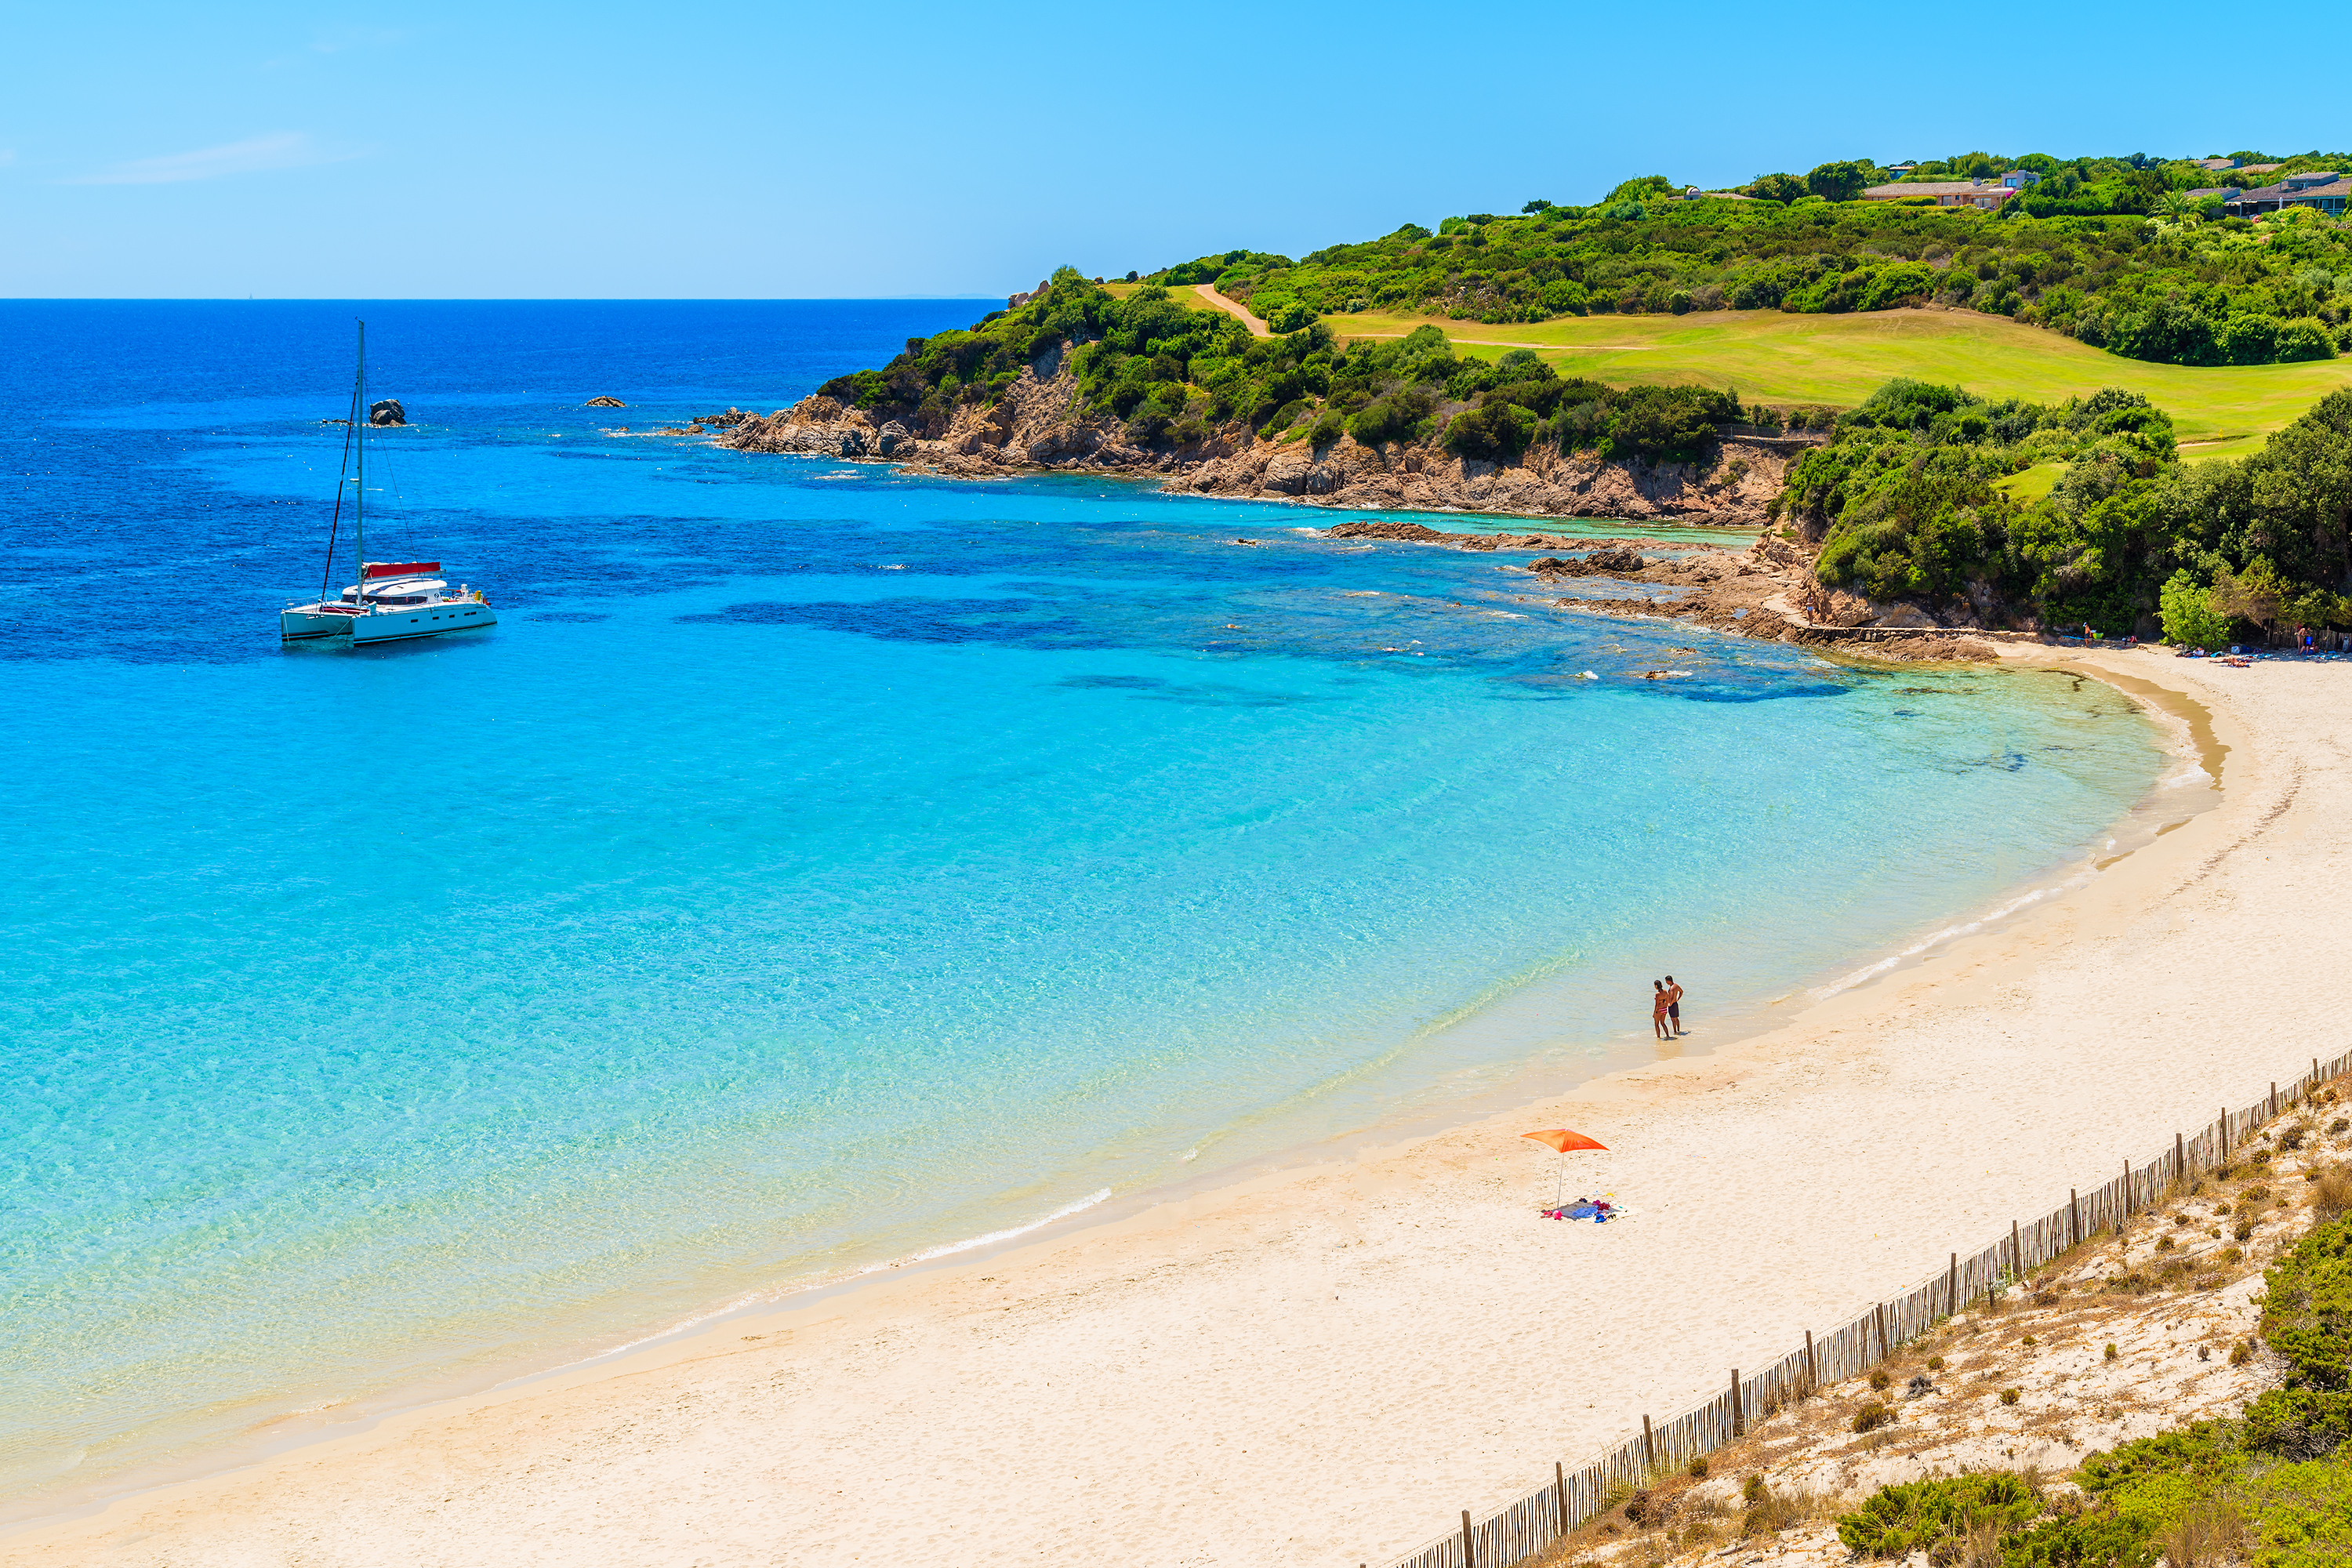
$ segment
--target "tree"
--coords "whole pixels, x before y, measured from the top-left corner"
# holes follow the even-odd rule
[[[1849,201],[1856,198],[1870,182],[1871,169],[1866,165],[1852,160],[1822,164],[1809,173],[1805,182],[1808,193],[1832,202]]]
[[[2217,572],[2207,599],[2212,610],[2221,616],[2253,623],[2266,634],[2273,629],[2284,613],[2284,594],[2276,572],[2268,560],[2258,556],[2242,573],[2234,574],[2224,568]]]
[[[2208,592],[2186,568],[2177,571],[2160,590],[2160,618],[2166,642],[2215,651],[2228,645],[2229,617],[2213,610]]]
[[[1761,199],[1790,204],[1808,194],[1805,180],[1786,172],[1760,175],[1742,190],[1743,194]]]
[[[2249,553],[2270,557],[2294,577],[2309,581],[2334,580],[2340,588],[2352,588],[2352,389],[2330,393],[2308,413],[2272,437],[2262,452],[2246,461],[2252,479],[2252,506],[2243,546]]]
[[[1683,187],[1664,176],[1653,174],[1627,180],[1616,186],[1605,199],[1607,204],[1640,203],[1679,196]]]

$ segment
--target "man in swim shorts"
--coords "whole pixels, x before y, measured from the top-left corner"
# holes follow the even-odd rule
[[[1664,980],[1667,999],[1667,1012],[1674,1034],[1678,1036],[1683,1033],[1679,1016],[1679,1002],[1683,994],[1683,989],[1670,973]]]

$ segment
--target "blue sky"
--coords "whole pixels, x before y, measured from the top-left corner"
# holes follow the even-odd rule
[[[1059,4],[641,6],[425,4],[331,8],[218,0],[213,5],[12,6],[0,68],[0,297],[784,297],[1002,295],[1064,261],[1108,274],[1242,246],[1292,254],[1465,211],[1514,211],[1529,197],[1588,201],[1633,173],[1717,184],[1848,155],[2329,149],[2352,143],[2329,120],[2336,95],[2204,74],[2194,47],[2210,12],[2055,5],[1980,37],[1862,5],[1639,7],[1498,2],[1467,11],[1391,5],[1088,8]]]

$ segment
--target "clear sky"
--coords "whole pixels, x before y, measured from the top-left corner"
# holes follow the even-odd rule
[[[1530,197],[1587,202],[1634,173],[1716,185],[1846,156],[2329,150],[2347,144],[2324,79],[2231,73],[2193,42],[2212,26],[2210,8],[2079,5],[1929,20],[1857,5],[1630,6],[1498,0],[1466,9],[1389,4],[1088,7],[1036,0],[995,4],[459,5],[12,5],[0,57],[0,297],[786,297],[1003,295],[1065,261],[1106,275],[1242,246],[1292,254],[1462,212],[1515,211]],[[2298,17],[2265,12],[2265,29],[2291,37]]]

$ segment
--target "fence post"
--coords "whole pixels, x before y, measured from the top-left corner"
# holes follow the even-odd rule
[[[2176,1142],[2174,1180],[2185,1179],[2187,1169],[2185,1162],[2185,1142],[2181,1133],[2176,1131]]]
[[[1470,1512],[1464,1509],[1461,1515],[1465,1568],[1477,1568]]]
[[[1875,1305],[1874,1309],[1874,1321],[1876,1328],[1879,1350],[1879,1360],[1884,1361],[1891,1356],[1891,1348],[1885,1319],[1885,1308],[1883,1302]]]
[[[2075,1189],[2070,1189],[2070,1224],[2071,1244],[2078,1247],[2083,1239],[2079,1212],[2079,1198]]]
[[[1556,1460],[1556,1500],[1559,1533],[1563,1536],[1569,1532],[1568,1506],[1565,1489],[1564,1466]],[[1645,1431],[1648,1419],[1645,1415]]]
[[[2127,1218],[2131,1213],[2132,1194],[2132,1168],[2127,1157],[2124,1163],[2121,1193],[2122,1214]]]
[[[1808,1373],[1808,1393],[1818,1390],[1819,1381],[1817,1363],[1813,1338],[1809,1328],[1805,1332],[1805,1351]]]
[[[1738,1371],[1736,1367],[1731,1370],[1730,1392],[1731,1401],[1731,1435],[1736,1438],[1741,1435],[1743,1421],[1740,1379]]]
[[[1949,1254],[1950,1259],[1948,1289],[1948,1317],[1956,1316],[1958,1311],[1958,1286],[1957,1252]]]
[[[2230,1117],[2226,1105],[2222,1109],[2220,1122],[2220,1154],[2218,1163],[2222,1166],[2227,1166],[2230,1148]]]
[[[2023,1272],[2021,1256],[2021,1241],[2019,1223],[2012,1220],[2012,1277],[2021,1284]]]
[[[2278,1109],[2277,1084],[2273,1081],[2270,1084],[2269,1105],[2269,1118],[2273,1120],[2277,1116]]]
[[[1643,1432],[1646,1465],[1654,1469],[1657,1462],[1654,1434],[1651,1417],[1646,1413],[1643,1418]]]

